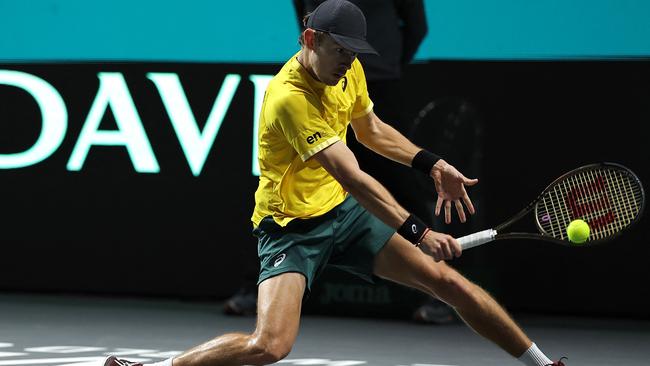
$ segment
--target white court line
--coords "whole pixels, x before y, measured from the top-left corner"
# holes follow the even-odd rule
[[[0,352],[0,357],[15,357],[20,356],[27,355],[27,353],[15,352]]]
[[[294,365],[309,365],[332,366],[354,366],[368,363],[365,361],[347,360],[333,361],[328,359],[308,358],[303,359],[285,359],[277,362],[278,364],[283,363],[288,363]]]
[[[61,354],[72,353],[93,352],[97,352],[106,350],[106,347],[99,347],[77,346],[42,346],[40,347],[35,347],[25,348],[24,350],[28,352],[43,353],[50,353]]]
[[[32,359],[10,360],[6,360],[0,361],[0,366],[25,365],[50,364],[78,363],[85,362],[96,362],[98,363],[105,359],[105,356],[99,356],[97,357],[79,357],[57,358],[46,358]],[[143,362],[150,361],[150,359],[134,358],[129,361],[139,362]]]

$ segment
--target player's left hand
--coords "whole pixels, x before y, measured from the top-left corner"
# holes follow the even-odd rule
[[[429,230],[425,234],[419,246],[422,251],[433,258],[435,262],[446,260],[450,260],[456,257],[460,257],[462,253],[462,248],[455,238],[449,235]]]
[[[445,221],[447,224],[451,223],[451,206],[453,202],[461,222],[466,222],[466,217],[463,204],[466,206],[470,214],[475,214],[475,209],[465,189],[465,186],[472,186],[478,183],[478,179],[471,179],[467,178],[454,167],[446,162],[441,158],[432,168],[430,175],[433,178],[438,196],[434,215],[439,216],[442,208],[444,205]]]

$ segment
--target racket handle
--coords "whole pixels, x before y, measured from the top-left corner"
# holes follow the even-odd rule
[[[471,248],[493,241],[497,233],[495,229],[489,229],[478,232],[458,238],[457,240],[461,246],[462,249],[465,250]]]

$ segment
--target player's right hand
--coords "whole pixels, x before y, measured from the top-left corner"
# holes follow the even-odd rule
[[[456,257],[460,257],[462,253],[462,248],[455,238],[449,235],[430,230],[426,233],[419,246],[420,249],[426,254],[430,256],[437,262],[444,260],[450,260]]]
[[[430,174],[434,181],[438,196],[435,209],[435,215],[439,216],[444,206],[445,223],[451,223],[452,217],[451,213],[452,209],[452,204],[454,205],[458,214],[459,218],[462,223],[466,222],[466,216],[464,210],[463,203],[471,215],[475,214],[475,209],[466,191],[465,186],[473,186],[478,183],[478,179],[471,179],[467,178],[454,167],[446,162],[441,158],[433,167]]]

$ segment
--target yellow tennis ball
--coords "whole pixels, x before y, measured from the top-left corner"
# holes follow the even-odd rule
[[[568,226],[566,230],[569,239],[572,243],[579,244],[584,243],[589,237],[590,232],[590,228],[588,224],[584,221],[580,219],[572,221]]]

